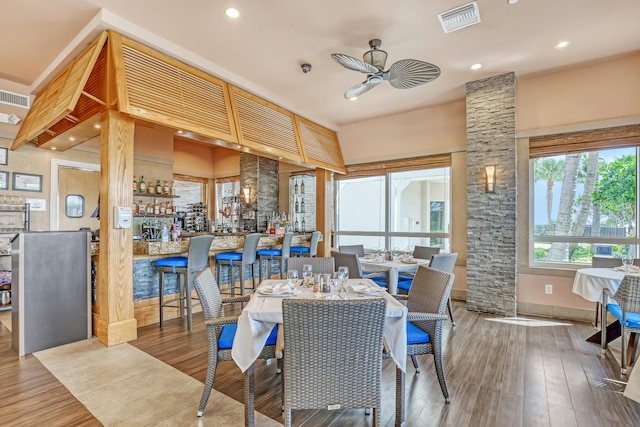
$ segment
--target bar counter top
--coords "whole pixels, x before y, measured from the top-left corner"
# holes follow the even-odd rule
[[[198,234],[190,234],[181,236],[180,240],[176,241],[163,242],[158,240],[154,241],[133,241],[133,252],[134,258],[160,257],[161,256],[185,254],[188,252],[189,242],[189,238]],[[214,238],[210,250],[212,252],[222,252],[227,251],[242,250],[244,242],[244,237],[249,233],[199,233],[202,234],[213,234]],[[258,243],[258,248],[269,248],[281,245],[283,236],[279,235],[263,234]],[[299,245],[310,241],[311,233],[298,233],[293,235],[292,245]],[[91,255],[99,255],[99,242],[91,242]]]

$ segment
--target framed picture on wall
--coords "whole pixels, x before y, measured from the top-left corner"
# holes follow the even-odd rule
[[[8,190],[9,174],[9,172],[4,171],[0,171],[0,190]]]
[[[42,175],[29,174],[16,172],[13,172],[13,184],[12,189],[19,191],[25,191],[42,192]]]
[[[8,163],[8,148],[0,148],[0,165],[7,165]]]

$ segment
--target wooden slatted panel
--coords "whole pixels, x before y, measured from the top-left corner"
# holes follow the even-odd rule
[[[358,177],[382,175],[391,172],[399,172],[412,170],[451,167],[451,154],[436,155],[385,161],[356,164],[346,166],[346,175],[339,176],[335,176],[336,180]]]
[[[84,142],[89,138],[96,136],[99,132],[84,132],[72,133],[75,139],[72,143],[66,138],[62,137],[63,140],[58,140],[60,135],[88,119],[98,114],[106,109],[106,67],[107,45],[105,44],[102,48],[100,53],[92,69],[88,79],[72,112],[50,127],[48,132],[43,133],[37,137],[37,147],[50,148],[54,145],[59,152]],[[79,137],[85,134],[84,138]]]
[[[307,120],[300,117],[296,117],[296,122],[302,139],[305,162],[334,172],[345,173],[345,169],[344,162],[338,140],[337,135],[333,132]]]
[[[15,149],[46,131],[51,137],[60,134],[50,128],[73,111],[98,57],[106,41],[107,33],[104,32],[80,55],[68,66],[37,96],[33,106],[25,118],[23,125],[25,132],[19,131],[18,135],[11,148]],[[60,125],[64,130],[68,129],[66,122]]]
[[[529,138],[529,146],[530,158],[534,158],[566,154],[604,149],[618,148],[628,146],[640,146],[640,125],[631,125],[575,132],[534,137]]]
[[[201,135],[220,139],[231,142],[238,142],[230,120],[227,97],[224,82],[200,72],[130,40],[123,38],[122,50],[124,61],[127,100],[120,99],[120,109],[136,117],[175,128],[191,131]]]
[[[235,87],[231,87],[233,106],[238,122],[238,129],[240,144],[256,150],[285,158],[290,160],[301,161],[302,157],[299,144],[294,128],[294,121],[292,113],[245,91]]]

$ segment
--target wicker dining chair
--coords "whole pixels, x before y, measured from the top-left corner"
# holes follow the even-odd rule
[[[437,247],[427,246],[415,246],[412,254],[413,258],[431,260],[433,255],[437,255],[440,254],[441,248]],[[408,292],[415,274],[416,273],[404,272],[399,274],[398,281],[398,289]]]
[[[332,274],[335,270],[333,257],[291,257],[287,259],[287,271],[294,270],[298,271],[299,277],[302,277],[302,273],[303,265],[310,264],[313,266],[313,273]]]
[[[284,408],[284,426],[291,426],[291,411],[295,409],[360,408],[373,408],[373,425],[378,426],[380,422],[382,367],[383,335],[387,301],[381,298],[354,300],[311,300],[283,299],[283,327],[285,348],[282,371],[284,386],[283,404]]]
[[[241,302],[247,302],[251,296],[247,295],[222,299],[214,276],[210,268],[205,268],[195,277],[193,282],[201,303],[204,314],[208,340],[208,362],[207,375],[197,415],[202,416],[213,388],[218,361],[232,360],[231,352],[237,326],[238,316],[225,316],[223,304]],[[275,351],[277,336],[277,327],[274,327],[259,357],[265,359],[275,358]],[[253,396],[254,390],[247,390],[249,396]],[[247,381],[244,386],[247,387]],[[250,386],[253,387],[253,381]],[[248,415],[252,417],[253,413]]]
[[[365,253],[364,246],[360,244],[356,245],[340,245],[339,247],[339,251],[343,253],[354,253],[358,255],[360,257],[364,257]]]
[[[442,327],[444,322],[448,317],[445,313],[454,279],[454,275],[443,271],[420,265],[416,274],[411,288],[408,295],[393,295],[400,300],[406,300],[408,310],[407,321],[407,355],[411,357],[417,374],[420,370],[416,356],[424,354],[432,354],[434,358],[434,363],[440,386],[446,402],[451,402],[446,382],[442,354]]]
[[[618,320],[621,326],[621,373],[626,375],[627,361],[627,334],[632,333],[636,334],[633,351],[630,362],[632,365],[635,359],[637,341],[639,337],[637,335],[640,331],[640,276],[632,275],[625,275],[617,291],[611,296],[609,290],[605,288],[605,293],[606,297],[605,302],[607,310],[603,310],[602,329],[602,348],[606,351],[607,341],[606,337],[607,327],[607,312],[611,312]],[[608,297],[611,297],[616,301],[607,303]]]
[[[597,256],[592,256],[592,268],[613,268],[617,267],[622,266],[622,258],[617,258]],[[596,302],[594,327],[597,328],[598,326],[599,313],[601,312],[600,301]]]
[[[381,287],[388,288],[387,280],[388,281],[386,274],[382,272],[362,271],[362,275],[372,280]],[[355,254],[361,258],[365,256],[365,251],[363,245],[339,245],[339,252],[345,254]],[[336,267],[347,264],[339,264],[336,259]],[[351,273],[351,267],[350,270]]]

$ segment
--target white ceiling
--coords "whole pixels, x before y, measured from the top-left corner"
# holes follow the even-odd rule
[[[301,115],[335,130],[346,124],[441,103],[464,99],[466,82],[512,71],[519,77],[640,50],[640,0],[522,0],[511,6],[505,0],[477,0],[482,23],[447,34],[441,28],[437,14],[469,2],[437,0],[221,0],[0,0],[2,11],[0,15],[0,78],[27,85],[35,93],[105,28],[111,28],[257,94]],[[336,51],[361,59],[371,38],[380,38],[388,55],[387,67],[398,60],[410,58],[430,62],[442,68],[442,75],[433,82],[411,89],[394,89],[385,81],[355,101],[346,101],[342,95],[347,88],[363,81],[366,76],[338,65],[329,56]],[[223,14],[230,5],[240,10],[241,17],[234,21]],[[564,50],[554,49],[554,43],[568,39],[573,43]],[[301,72],[301,63],[310,63],[314,68],[308,75]],[[479,72],[468,69],[473,62],[485,64]]]

